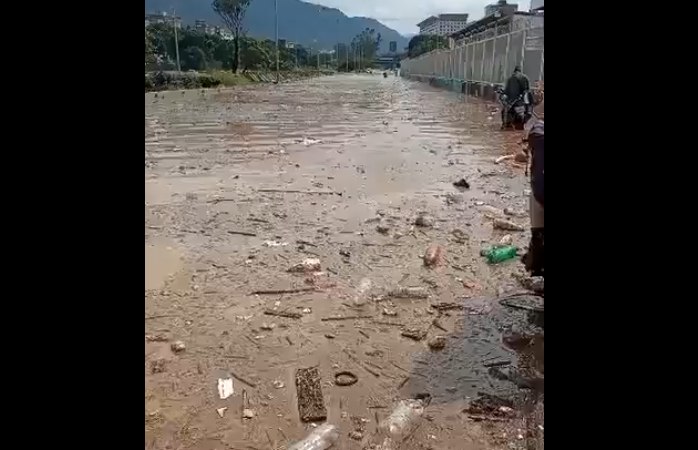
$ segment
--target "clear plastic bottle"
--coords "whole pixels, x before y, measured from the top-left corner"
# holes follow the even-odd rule
[[[315,429],[304,439],[289,447],[288,450],[325,450],[333,446],[338,440],[340,436],[339,430],[336,426],[329,424],[322,424]]]
[[[381,423],[380,428],[393,437],[399,437],[408,433],[414,425],[416,425],[417,419],[424,413],[424,403],[418,399],[410,399],[406,400],[401,400],[397,405],[389,417],[388,417]]]

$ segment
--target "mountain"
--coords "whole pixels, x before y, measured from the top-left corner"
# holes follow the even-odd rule
[[[380,52],[388,52],[389,41],[397,41],[398,52],[407,47],[408,39],[374,19],[362,17],[349,17],[339,10],[298,0],[278,0],[279,38],[298,43],[308,47],[330,50],[338,43],[348,43],[365,28],[373,29],[382,36]],[[195,20],[201,19],[212,25],[223,25],[211,6],[212,0],[145,0],[145,11],[151,13],[164,11],[170,13],[176,7],[176,14],[181,17],[184,23],[193,25]],[[274,0],[252,0],[245,18],[245,26],[248,36],[274,39],[275,30],[274,19]]]

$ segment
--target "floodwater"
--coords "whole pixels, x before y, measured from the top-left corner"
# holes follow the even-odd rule
[[[496,295],[519,288],[512,274],[523,271],[517,260],[489,267],[478,253],[508,233],[518,247],[526,247],[528,234],[492,229],[492,208],[526,211],[527,182],[521,167],[493,160],[519,150],[520,133],[498,131],[498,115],[492,105],[400,78],[375,75],[340,75],[277,85],[261,85],[234,89],[149,93],[145,95],[146,395],[146,449],[283,448],[306,435],[311,427],[298,419],[295,370],[318,365],[321,375],[328,422],[338,425],[343,433],[336,448],[359,449],[369,444],[377,422],[386,417],[398,400],[427,392],[432,398],[421,427],[399,448],[470,449],[527,448],[514,425],[472,421],[462,410],[481,392],[504,396],[518,395],[516,384],[491,375],[491,364],[517,363],[517,353],[502,344],[502,334],[517,315],[498,306]],[[386,295],[397,287],[423,287],[430,293],[427,299],[398,299]],[[439,244],[445,251],[437,267],[425,267],[421,258],[429,244]],[[320,273],[296,274],[287,270],[307,258],[320,259]],[[234,395],[224,401],[218,397],[217,379],[233,373]],[[334,373],[351,370],[359,379],[353,386],[335,386]],[[437,335],[447,338],[444,350],[431,350],[426,343]],[[421,212],[433,218],[433,227],[414,227],[414,221]],[[419,342],[400,334],[409,328],[427,332]],[[299,289],[304,292],[254,295],[254,291]],[[187,350],[174,354],[168,345],[182,339]],[[451,184],[464,177],[471,188],[462,191]],[[253,419],[241,419],[243,406],[256,412]],[[432,306],[449,302],[460,307],[440,311]],[[300,314],[296,319],[269,315],[264,312]],[[364,440],[350,439],[350,431],[361,430]],[[527,216],[509,218],[527,227]],[[359,315],[357,319],[321,320]],[[216,409],[227,408],[221,418]]]

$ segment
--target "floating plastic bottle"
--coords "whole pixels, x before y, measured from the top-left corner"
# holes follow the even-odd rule
[[[394,437],[400,436],[401,435],[408,431],[411,426],[424,412],[424,405],[422,400],[414,399],[408,399],[399,402],[389,417],[384,420],[381,424],[381,428]]]
[[[336,426],[329,424],[322,424],[312,431],[307,437],[288,448],[288,450],[325,450],[333,446],[338,440],[340,436],[339,430]]]
[[[399,446],[399,442],[418,427],[420,418],[424,412],[425,403],[420,399],[409,399],[407,400],[401,400],[393,410],[389,417],[382,421],[379,427],[380,436],[384,436],[383,440],[376,448],[382,450],[396,450]]]
[[[496,264],[501,262],[515,258],[517,256],[518,248],[509,244],[508,246],[496,246],[484,252],[484,255],[487,259],[488,263],[492,264]]]

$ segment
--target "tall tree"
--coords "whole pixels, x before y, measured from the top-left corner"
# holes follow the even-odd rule
[[[233,73],[237,72],[239,64],[240,42],[240,37],[244,32],[243,23],[246,12],[251,0],[213,0],[212,7],[233,35],[233,54],[232,69]]]
[[[408,47],[408,55],[410,58],[414,58],[424,53],[426,53],[439,48],[448,48],[448,41],[447,37],[438,35],[425,35],[422,34],[414,36],[409,42]]]

